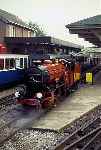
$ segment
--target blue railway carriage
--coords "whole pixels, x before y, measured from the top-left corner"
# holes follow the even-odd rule
[[[25,70],[28,68],[29,64],[29,59],[28,55],[11,54],[10,54],[0,54],[0,89],[6,86],[9,86],[16,83],[21,83],[19,82],[23,81],[25,74]]]

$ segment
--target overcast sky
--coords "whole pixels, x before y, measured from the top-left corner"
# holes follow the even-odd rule
[[[0,0],[0,8],[16,15],[23,19],[25,21],[31,21],[37,23],[42,26],[44,30],[47,34],[59,39],[66,40],[77,44],[81,44],[87,46],[91,46],[87,44],[89,43],[87,42],[85,42],[76,35],[69,34],[69,33],[65,26],[66,25],[73,22],[86,18],[96,15],[101,14],[101,0]]]

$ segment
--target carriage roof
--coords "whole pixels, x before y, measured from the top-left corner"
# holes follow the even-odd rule
[[[29,56],[27,55],[15,54],[0,54],[0,58],[27,58]]]

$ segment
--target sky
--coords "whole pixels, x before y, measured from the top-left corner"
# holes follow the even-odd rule
[[[91,46],[91,44],[90,44],[77,36],[78,35],[70,34],[68,30],[65,26],[66,25],[73,22],[78,21],[82,19],[101,14],[101,0],[0,0],[0,9],[2,9],[16,15],[22,19],[27,22],[31,21],[38,24],[42,27],[46,34],[53,37],[58,38],[62,40],[68,41],[76,44],[83,45],[86,47]]]

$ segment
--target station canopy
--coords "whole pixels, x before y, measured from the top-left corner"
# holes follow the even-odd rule
[[[66,28],[68,28],[70,33],[73,34],[79,34],[77,35],[81,38],[83,38],[87,41],[88,41],[98,47],[101,47],[101,15],[96,15],[98,16],[95,16],[82,20],[66,25]]]

